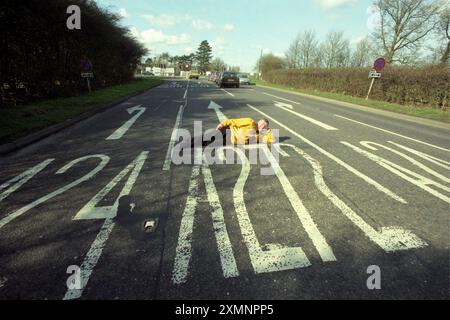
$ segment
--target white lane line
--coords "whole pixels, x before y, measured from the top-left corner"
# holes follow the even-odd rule
[[[146,108],[145,107],[141,107],[141,105],[139,105],[134,107],[126,109],[130,115],[131,114],[136,111],[139,111],[132,118],[127,121],[119,128],[109,136],[105,139],[108,140],[117,140],[122,138],[123,136],[135,122],[146,110]]]
[[[181,220],[179,233],[172,276],[172,282],[175,284],[185,283],[187,281],[188,269],[192,254],[192,240],[194,219],[194,215],[197,207],[198,201],[199,185],[200,165],[194,165],[189,183],[188,194]],[[202,152],[195,149],[194,152],[194,157],[199,157],[198,152]],[[200,162],[201,160],[201,154],[200,156]]]
[[[233,96],[235,95],[229,92],[224,89],[220,89],[225,92],[231,96],[235,97]]]
[[[338,130],[338,129],[329,125],[314,119],[299,113],[289,109],[280,105],[275,104],[278,108],[282,109],[308,121],[326,130]]]
[[[400,134],[384,129],[374,126],[358,121],[345,117],[338,115],[335,114],[335,116],[350,121],[369,127],[375,129],[394,135],[423,144],[438,149],[446,151],[450,151],[450,149],[448,149],[431,144],[427,143],[423,141],[419,140],[406,136]]]
[[[64,300],[68,300],[80,298],[89,280],[91,275],[101,256],[107,241],[115,225],[114,217],[116,216],[118,208],[119,199],[123,196],[129,195],[140,173],[149,153],[148,151],[143,151],[140,155],[121,172],[104,188],[95,196],[91,200],[80,212],[84,209],[87,211],[90,210],[95,213],[95,209],[101,209],[110,213],[109,217],[105,219],[105,222],[96,237],[84,259],[80,268],[81,272],[80,276],[81,280],[81,289],[68,289],[63,299]],[[114,205],[110,207],[106,207],[95,208],[95,206],[102,198],[108,194],[111,190],[131,169],[132,171],[125,185],[116,200]]]
[[[427,245],[427,244],[411,232],[398,227],[383,227],[378,231],[368,224],[344,202],[329,189],[323,177],[323,172],[322,167],[319,162],[301,149],[294,145],[288,144],[279,144],[282,146],[290,147],[309,162],[313,169],[315,183],[320,192],[353,223],[372,241],[378,245],[387,252],[423,247]]]
[[[95,176],[99,172],[106,166],[110,159],[107,155],[91,155],[76,159],[67,164],[56,172],[56,174],[63,174],[73,166],[80,162],[91,159],[98,158],[102,161],[92,170],[88,173],[82,177],[63,187],[49,194],[38,199],[16,211],[8,215],[0,220],[0,228],[4,227],[7,224],[33,208],[71,189],[79,184],[88,180]]]
[[[274,97],[278,99],[279,99],[293,103],[299,105],[301,105],[301,103],[291,100],[284,98],[274,95],[263,92],[260,93],[273,97]]]
[[[50,164],[55,159],[51,158],[53,159],[48,159],[27,170],[19,175],[0,185],[0,191],[5,190],[3,189],[9,188],[0,194],[0,202],[4,199],[19,188],[33,177],[40,172]]]
[[[266,250],[262,250],[261,245],[258,239],[249,217],[244,198],[244,188],[250,172],[250,164],[244,152],[238,148],[224,147],[224,149],[233,149],[238,155],[242,164],[241,172],[237,181],[233,189],[233,200],[242,236],[248,249],[251,262],[255,273],[264,273],[306,267],[312,265],[301,247],[283,247],[276,244],[266,245]]]
[[[450,188],[412,171],[389,161],[381,157],[366,151],[349,143],[345,141],[341,141],[341,143],[349,147],[358,153],[372,160],[376,163],[400,177],[409,182],[426,191],[436,197],[450,204],[450,199],[448,196],[444,195],[429,187],[428,185],[433,185],[447,192],[450,192]],[[415,179],[411,178],[411,176],[417,178]]]
[[[177,140],[178,136],[178,131],[182,121],[182,118],[184,110],[184,105],[180,105],[175,124],[172,133],[167,152],[164,164],[162,170],[165,171],[169,170],[171,165],[174,145]]]
[[[362,179],[367,183],[372,185],[378,190],[384,193],[388,196],[395,200],[404,204],[407,204],[406,200],[405,200],[377,182],[346,163],[332,154],[315,144],[295,131],[289,128],[280,122],[273,118],[256,108],[248,104],[247,106],[261,114],[270,119],[305,142],[326,156],[339,164],[357,176]]]
[[[115,225],[114,221],[111,217],[105,220],[105,221],[90,248],[80,268],[81,272],[81,289],[68,289],[63,299],[64,300],[70,300],[80,298],[85,287],[92,273],[94,267],[96,266],[108,239]]]
[[[186,99],[188,90],[187,87],[184,93],[183,99]]]
[[[211,172],[205,161],[205,163],[202,167],[202,171],[204,176],[204,181],[208,199],[212,211],[213,227],[215,231],[215,235],[219,253],[223,274],[225,278],[235,277],[239,275],[230,240],[228,234],[224,218],[223,210],[219,200],[219,196],[214,183]]]

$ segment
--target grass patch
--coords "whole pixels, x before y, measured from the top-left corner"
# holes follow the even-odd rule
[[[44,101],[34,104],[14,107],[1,110],[0,125],[0,144],[8,143],[16,139],[50,126],[75,117],[81,114],[119,100],[131,95],[161,84],[163,80],[156,78],[140,78],[126,84],[113,86],[74,97],[53,99]]]
[[[293,88],[285,86],[269,83],[265,81],[256,79],[252,79],[252,83],[285,90],[295,92],[336,100],[373,108],[380,109],[427,119],[435,120],[443,122],[450,123],[450,115],[449,110],[443,110],[426,107],[407,106],[378,100],[366,100],[363,98],[351,96],[335,93]]]

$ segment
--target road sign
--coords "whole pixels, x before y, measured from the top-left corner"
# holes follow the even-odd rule
[[[385,59],[381,57],[377,59],[376,59],[373,65],[373,69],[374,69],[378,72],[379,72],[384,68],[385,64]]]
[[[92,70],[92,65],[91,61],[87,58],[84,58],[80,60],[80,68],[82,72],[91,72]]]
[[[369,77],[369,79],[372,78],[379,78],[381,77],[381,73],[374,71],[376,70],[371,70],[369,73],[368,79]]]

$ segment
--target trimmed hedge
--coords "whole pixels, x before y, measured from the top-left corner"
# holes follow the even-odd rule
[[[382,70],[382,77],[375,80],[370,97],[372,99],[407,105],[436,108],[445,110],[449,109],[450,83],[450,67],[435,66],[419,68],[411,68],[388,66]],[[322,69],[294,69],[272,70],[265,75],[264,79],[271,83],[301,89],[331,92],[365,98],[370,84],[368,77],[369,70],[365,68],[344,68]]]

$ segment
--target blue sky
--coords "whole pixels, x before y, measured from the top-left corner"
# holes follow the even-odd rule
[[[213,56],[222,58],[227,64],[240,66],[242,71],[252,72],[261,51],[282,55],[298,32],[309,29],[316,31],[319,40],[323,39],[329,31],[343,31],[346,37],[353,44],[370,32],[368,22],[371,18],[370,11],[372,0],[232,0],[225,1],[197,0],[96,0],[100,6],[107,7],[112,11],[121,13],[123,17],[122,24],[130,28],[134,35],[150,49],[152,55],[167,51],[172,55],[176,55],[194,52],[202,40],[207,40],[213,46]]]

